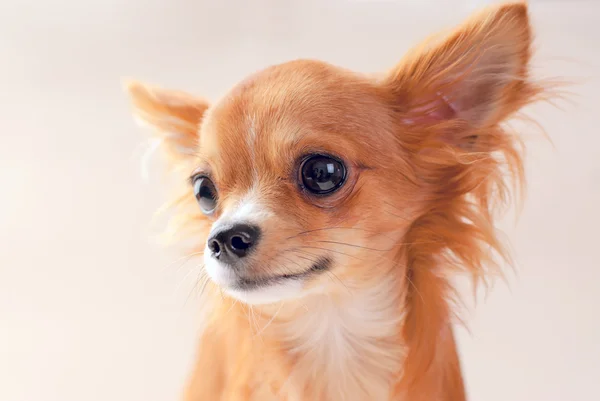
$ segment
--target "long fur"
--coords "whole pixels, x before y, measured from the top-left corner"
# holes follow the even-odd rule
[[[176,170],[190,172],[209,159],[220,166],[253,166],[249,170],[219,171],[223,210],[233,210],[241,201],[237,191],[248,191],[245,197],[258,197],[271,211],[268,225],[280,242],[267,250],[261,273],[285,269],[292,272],[325,252],[344,262],[308,288],[300,299],[255,307],[223,295],[222,289],[207,279],[202,290],[208,311],[197,361],[185,396],[187,400],[311,400],[463,401],[466,397],[453,330],[459,298],[450,281],[456,274],[467,274],[477,286],[501,274],[499,265],[511,259],[493,225],[498,212],[524,190],[523,145],[519,135],[504,124],[526,105],[548,96],[548,87],[533,81],[529,75],[532,35],[524,2],[490,8],[472,17],[443,40],[434,37],[409,53],[401,63],[375,80],[318,62],[298,61],[269,68],[248,78],[214,106],[194,97],[133,83],[129,85],[138,117],[156,128]],[[300,134],[305,126],[338,144],[342,155],[366,161],[367,166],[356,163],[360,172],[340,199],[315,201],[320,209],[315,209],[281,184],[286,181],[270,171],[270,161],[293,154],[285,145],[272,146],[275,140],[293,147],[310,140]],[[214,222],[199,213],[188,187],[172,205],[177,212],[170,226],[169,237],[194,238],[193,252],[202,253],[203,241]],[[249,132],[240,143],[239,131]],[[294,249],[281,256],[281,248]],[[349,134],[337,138],[336,131]],[[318,226],[319,219],[330,224]]]

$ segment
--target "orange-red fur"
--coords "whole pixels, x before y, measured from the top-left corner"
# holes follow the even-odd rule
[[[507,202],[513,183],[517,191],[522,186],[523,170],[520,139],[501,124],[544,91],[528,77],[532,37],[525,3],[516,3],[488,9],[470,19],[443,40],[431,40],[413,51],[398,65],[382,77],[368,77],[320,62],[301,60],[274,66],[249,77],[213,106],[193,96],[133,83],[128,85],[138,117],[156,128],[172,164],[188,175],[200,168],[211,172],[219,189],[219,206],[212,220],[200,213],[188,188],[175,203],[179,212],[173,228],[194,239],[200,252],[212,223],[226,210],[232,210],[251,191],[270,212],[264,221],[265,243],[251,270],[257,276],[301,271],[316,257],[332,254],[335,261],[332,271],[306,282],[303,296],[298,299],[253,307],[223,296],[218,287],[206,279],[204,295],[206,318],[195,368],[185,395],[185,400],[293,400],[312,401],[329,400],[458,401],[466,399],[452,327],[457,297],[449,280],[454,273],[468,273],[477,284],[492,274],[498,258],[509,258],[495,234],[494,208]],[[347,185],[329,198],[307,199],[294,185],[295,159],[310,150],[323,150],[343,158],[351,169]]]

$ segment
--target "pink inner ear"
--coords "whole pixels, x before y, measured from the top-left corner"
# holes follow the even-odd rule
[[[468,113],[465,115],[465,110],[461,110],[461,102],[457,101],[452,101],[439,90],[432,96],[430,96],[430,100],[415,107],[410,110],[402,121],[409,125],[435,125],[446,121],[464,119]],[[450,125],[439,132],[437,137],[440,141],[449,145],[456,146],[463,148],[472,148],[474,137],[467,137],[467,143],[464,138],[458,131],[463,124],[457,125],[453,124],[451,129]],[[462,123],[468,123],[466,120]]]
[[[412,108],[408,114],[403,120],[406,124],[434,124],[438,122],[452,119],[457,117],[458,111],[454,105],[449,101],[447,97],[440,92],[437,92],[431,100],[419,106]]]

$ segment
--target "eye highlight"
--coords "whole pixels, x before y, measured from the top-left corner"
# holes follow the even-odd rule
[[[193,177],[193,188],[194,194],[201,209],[204,214],[211,214],[216,207],[217,201],[217,191],[212,181],[208,177],[204,176]]]
[[[346,180],[347,171],[345,166],[339,159],[326,155],[311,155],[302,162],[299,173],[301,182],[304,188],[313,194],[318,195],[327,195],[332,193],[342,187]]]

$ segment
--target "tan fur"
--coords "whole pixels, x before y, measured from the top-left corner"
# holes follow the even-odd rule
[[[247,274],[257,277],[303,272],[320,256],[333,258],[333,268],[304,282],[301,297],[265,305],[249,306],[225,296],[217,286],[206,279],[204,295],[208,313],[195,366],[185,396],[186,400],[268,401],[272,400],[305,401],[345,400],[460,401],[466,399],[452,326],[457,298],[448,279],[455,273],[468,273],[476,283],[488,278],[499,257],[507,258],[493,226],[494,207],[507,202],[512,184],[521,185],[523,170],[519,138],[500,125],[525,105],[537,99],[544,92],[527,76],[532,38],[525,4],[517,3],[487,9],[460,26],[444,40],[429,41],[412,52],[399,64],[381,78],[372,78],[317,61],[301,60],[271,67],[249,77],[213,106],[192,96],[132,83],[128,86],[139,118],[156,127],[175,167],[211,174],[220,194],[216,215],[207,218],[198,210],[189,188],[174,204],[179,212],[173,226],[197,243],[196,251],[201,252],[213,221],[230,215],[249,200],[260,207],[263,238]],[[297,183],[298,157],[313,151],[327,152],[343,159],[350,170],[347,184],[328,198],[313,198],[300,192]]]

